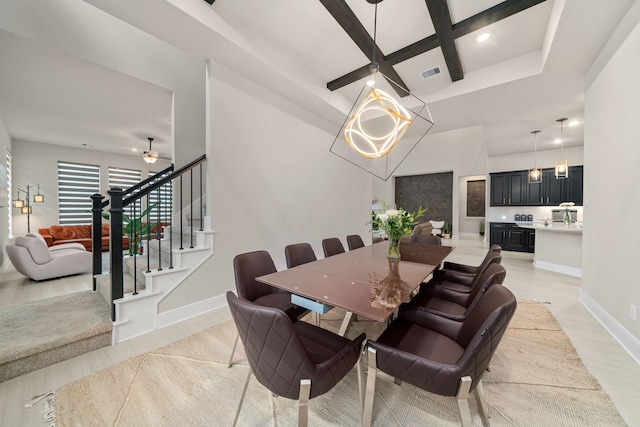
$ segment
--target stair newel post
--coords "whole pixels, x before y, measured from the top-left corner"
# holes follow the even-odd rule
[[[158,204],[157,215],[156,235],[156,239],[158,243],[158,271],[162,271],[162,259],[161,236],[162,229],[161,220],[161,213],[162,207]],[[157,187],[157,196],[156,200],[161,201],[161,192],[164,186],[164,185]]]
[[[123,298],[123,242],[122,235],[123,229],[122,225],[123,215],[123,191],[119,188],[113,188],[107,191],[110,197],[110,220],[111,224],[110,239],[110,266],[112,302],[116,300]],[[112,303],[112,320],[116,321],[115,304]],[[129,244],[135,244],[135,242],[129,242]]]
[[[173,180],[168,181],[170,197],[169,200],[169,217],[168,215],[169,223],[169,227],[171,232],[169,234],[169,269],[174,269],[173,262],[173,229],[174,231],[173,224]]]
[[[137,295],[137,265],[138,243],[138,237],[139,231],[137,222],[133,222],[133,227],[130,227],[129,244],[130,252],[128,253],[133,253],[134,260],[133,265],[133,282],[134,286],[133,295]],[[132,211],[132,217],[137,219],[137,209],[138,201],[134,201]],[[142,206],[139,207],[142,209]],[[133,252],[130,250],[133,249]]]
[[[201,162],[199,166],[200,184],[200,224],[200,231],[203,231],[204,216],[203,199],[203,173],[202,164]]]
[[[180,250],[183,250],[183,217],[182,213],[183,209],[183,176],[181,173],[180,178],[180,213],[181,211],[180,220]]]
[[[102,201],[105,197],[100,194],[94,194],[91,196],[92,202],[92,251],[93,265],[92,269],[93,273],[93,291],[97,291],[96,277],[102,274],[102,249],[101,240],[102,232],[101,228],[102,216]]]
[[[194,248],[193,240],[193,236],[194,232],[193,227],[193,217],[194,219],[193,212],[193,169],[189,169],[190,177],[190,210],[191,214],[190,229],[190,248]]]

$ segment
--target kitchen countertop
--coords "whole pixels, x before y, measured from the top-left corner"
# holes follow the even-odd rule
[[[579,227],[574,223],[567,225],[561,222],[549,222],[547,226],[544,225],[544,222],[540,221],[534,221],[532,222],[515,222],[515,224],[522,228],[526,228],[538,230],[543,231],[558,232],[573,233],[582,233],[583,230],[581,222]]]

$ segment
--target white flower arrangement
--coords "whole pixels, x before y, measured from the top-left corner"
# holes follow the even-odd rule
[[[566,210],[568,210],[576,204],[573,202],[564,202],[560,204],[559,207],[564,208]]]

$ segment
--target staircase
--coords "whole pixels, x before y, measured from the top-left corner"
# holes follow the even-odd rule
[[[116,319],[113,323],[113,344],[118,343],[203,313],[209,309],[198,312],[191,307],[184,313],[158,313],[158,305],[162,299],[177,287],[214,252],[214,231],[194,231],[194,248],[185,247],[181,250],[175,242],[170,249],[166,238],[159,246],[157,241],[151,241],[148,247],[145,242],[144,253],[150,251],[151,264],[147,271],[147,256],[126,257],[124,261],[124,297],[114,300]],[[111,301],[111,285],[108,274],[98,278],[98,289],[107,301]],[[173,269],[169,265],[170,251],[173,253]],[[136,279],[134,295],[134,270]],[[158,261],[159,257],[162,261],[161,266]]]
[[[110,199],[102,203],[103,195],[94,195],[94,215],[93,230],[100,230],[102,211],[110,205],[111,232],[110,255],[122,253],[121,223],[122,214],[128,205],[133,206],[133,212],[149,211],[149,201],[156,192],[169,191],[173,194],[175,183],[180,186],[175,190],[180,194],[178,206],[170,213],[171,225],[163,227],[161,239],[142,234],[143,254],[129,257],[114,257],[110,262],[113,272],[102,274],[101,265],[94,257],[94,286],[112,306],[112,317],[113,324],[112,343],[118,343],[203,313],[211,309],[208,304],[194,304],[159,314],[158,306],[163,299],[178,287],[194,271],[214,253],[214,233],[210,226],[210,220],[204,213],[202,190],[202,164],[205,160],[203,156],[175,172],[172,167],[127,190],[113,189],[109,191]],[[198,198],[193,198],[193,169],[200,166],[200,192]],[[149,223],[161,224],[160,211],[156,221],[151,211],[146,218]],[[183,187],[183,175],[190,175],[188,190]],[[182,199],[184,194],[190,194],[189,200],[183,206]],[[136,208],[135,202],[142,204]],[[183,227],[184,217],[187,225]],[[146,210],[143,203],[146,198]],[[194,211],[195,204],[199,208]]]

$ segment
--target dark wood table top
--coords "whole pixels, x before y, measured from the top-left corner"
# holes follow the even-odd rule
[[[341,308],[356,314],[380,321],[385,321],[400,304],[443,261],[453,248],[448,246],[400,244],[402,259],[395,262],[387,258],[388,242],[385,241],[274,273],[258,277],[258,281],[322,303]]]

